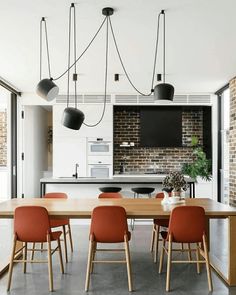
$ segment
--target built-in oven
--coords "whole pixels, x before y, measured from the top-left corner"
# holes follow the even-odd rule
[[[112,155],[112,140],[109,138],[88,138],[87,142],[88,150],[88,156],[97,155],[97,156],[102,155]]]
[[[88,159],[88,166],[87,164],[88,171],[88,175],[89,177],[104,178],[108,178],[112,176],[112,157],[110,156],[103,156],[99,157],[95,156],[89,156]]]

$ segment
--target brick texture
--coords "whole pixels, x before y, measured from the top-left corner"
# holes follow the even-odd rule
[[[7,164],[7,115],[6,111],[0,110],[0,166],[6,166]]]
[[[183,163],[192,161],[191,136],[197,136],[202,144],[203,138],[203,132],[202,128],[203,124],[203,114],[202,110],[187,111],[183,111],[182,116],[182,128],[183,140],[182,138],[183,147],[179,148],[140,147],[140,112],[137,108],[127,107],[120,107],[115,109],[114,114],[114,171],[118,173],[121,162],[125,162],[125,167],[127,172],[145,173],[152,168],[154,163],[157,165],[157,169],[163,172],[168,171],[180,170]],[[120,147],[121,142],[134,142],[135,146],[133,147]]]
[[[229,201],[230,205],[236,206],[236,77],[230,81],[230,121],[229,140]]]

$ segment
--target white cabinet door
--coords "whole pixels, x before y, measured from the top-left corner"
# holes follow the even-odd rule
[[[71,177],[75,172],[75,164],[78,163],[80,168],[78,170],[79,176],[86,176],[87,155],[86,148],[86,138],[58,137],[54,136],[53,143],[53,177]]]

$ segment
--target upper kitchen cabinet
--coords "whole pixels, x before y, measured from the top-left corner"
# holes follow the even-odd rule
[[[79,131],[69,129],[65,127],[61,124],[61,120],[63,112],[66,106],[65,104],[59,104],[53,106],[53,126],[54,136],[83,137],[112,137],[113,133],[113,108],[111,104],[107,104],[105,114],[103,119],[98,126],[92,127],[88,127],[83,124]],[[103,104],[80,104],[79,109],[85,113],[85,123],[91,125],[92,125],[98,122],[102,114],[103,108]]]

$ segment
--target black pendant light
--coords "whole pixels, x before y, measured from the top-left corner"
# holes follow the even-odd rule
[[[61,121],[64,126],[70,129],[77,130],[79,130],[85,118],[84,113],[78,109],[77,108],[77,81],[78,77],[77,73],[76,56],[76,19],[75,6],[73,2],[70,7],[69,16],[69,36],[68,57],[68,69],[69,69],[67,73],[67,106],[64,111],[62,117],[62,121]],[[74,70],[73,77],[75,94],[74,95],[75,105],[74,109],[73,107],[69,107],[70,89],[70,65],[71,43],[71,37],[72,21],[71,23],[72,15],[72,9],[73,11],[73,31],[74,35],[73,37],[74,65]]]
[[[173,85],[169,84],[165,82],[165,13],[163,9],[161,12],[161,15],[163,15],[163,83],[157,84],[154,88],[154,100],[164,100],[173,101],[174,95],[174,89]]]
[[[50,64],[49,49],[48,40],[47,27],[46,20],[43,16],[40,22],[40,81],[37,86],[36,89],[36,93],[40,96],[48,101],[52,100],[58,95],[59,91],[59,90],[58,86],[54,83],[52,78],[51,77],[51,69]],[[44,26],[45,37],[46,45],[46,50],[47,54],[48,68],[49,78],[42,79],[42,38],[43,24]]]

